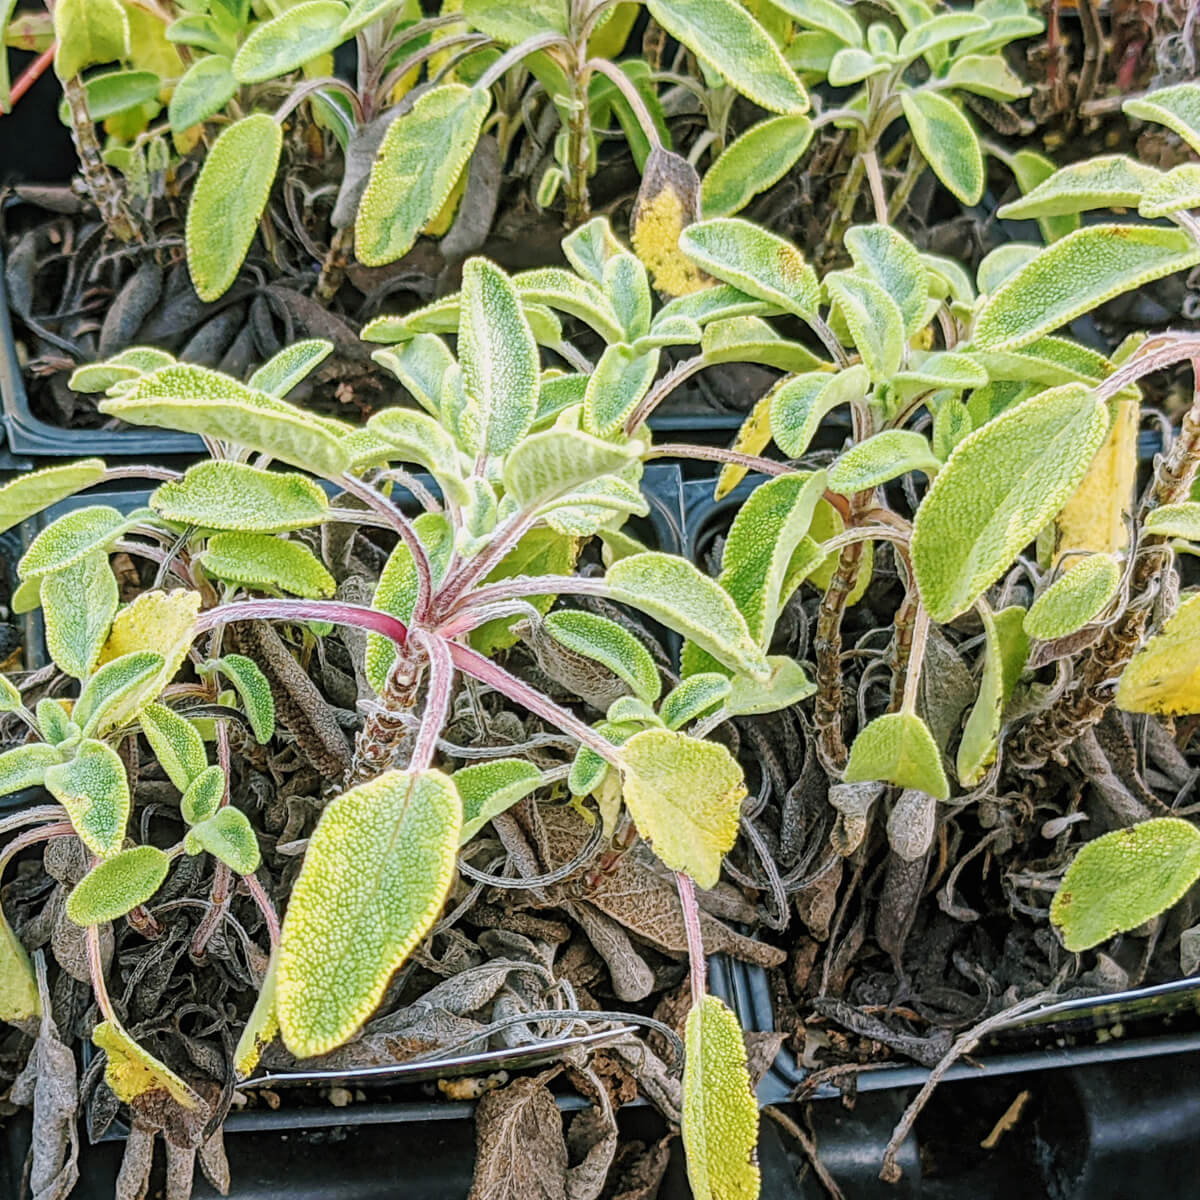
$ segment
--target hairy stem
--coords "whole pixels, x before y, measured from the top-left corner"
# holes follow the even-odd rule
[[[689,974],[693,1006],[698,1005],[706,994],[706,961],[700,925],[700,915],[692,879],[683,872],[675,872],[675,878],[684,920],[689,958]]]
[[[89,925],[85,931],[85,940],[91,984],[100,1010],[106,1021],[120,1029],[121,1024],[117,1016],[107,989],[104,973],[98,925]]]
[[[267,928],[272,954],[276,951],[280,940],[281,932],[279,919],[272,902],[256,876],[251,874],[242,876],[242,880],[261,913]]]
[[[344,281],[346,271],[352,256],[354,243],[354,225],[350,224],[335,231],[326,255],[323,261],[314,294],[317,300],[327,305],[331,302]]]
[[[424,709],[409,767],[415,771],[425,771],[432,765],[439,735],[445,724],[453,688],[454,668],[449,649],[449,643],[443,638],[419,631],[417,636],[427,655],[429,664],[429,680]]]
[[[399,646],[404,646],[407,639],[407,626],[389,614],[364,606],[333,601],[281,600],[240,601],[204,611],[198,615],[195,628],[198,635],[232,622],[247,620],[323,621],[352,626],[387,637]]]
[[[572,85],[571,106],[567,126],[567,156],[564,190],[568,226],[577,227],[588,218],[590,210],[588,183],[591,164],[591,126],[587,87],[591,69],[584,62],[578,62],[571,78]]]
[[[78,155],[81,176],[88,195],[99,210],[102,219],[110,234],[122,242],[129,242],[137,236],[138,231],[125,205],[123,192],[119,183],[102,159],[102,153],[92,118],[88,109],[86,91],[81,77],[77,75],[63,82],[63,89],[68,108],[72,136]]]
[[[1148,534],[1137,539],[1126,608],[1085,657],[1072,684],[1056,703],[1028,724],[1010,756],[1015,765],[1028,769],[1044,765],[1049,758],[1064,762],[1066,750],[1074,741],[1103,718],[1114,696],[1113,682],[1120,675],[1146,636],[1152,612],[1173,556],[1164,536]],[[1167,454],[1156,461],[1153,487],[1138,516],[1136,526],[1139,530],[1150,511],[1160,506],[1187,501],[1200,464],[1200,357],[1192,360],[1197,383],[1192,406],[1182,420],[1180,432]]]
[[[870,188],[877,224],[887,224],[889,217],[889,209],[879,161],[874,148],[867,150],[862,156]]]
[[[453,662],[459,670],[499,692],[592,749],[609,764],[619,768],[622,764],[615,747],[593,729],[570,712],[474,650],[456,643],[448,643]]]

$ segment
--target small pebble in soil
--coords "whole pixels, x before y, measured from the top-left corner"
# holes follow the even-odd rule
[[[508,1082],[509,1076],[506,1071],[499,1071],[489,1075],[437,1080],[438,1091],[448,1099],[454,1101],[474,1100],[493,1090],[498,1089]]]

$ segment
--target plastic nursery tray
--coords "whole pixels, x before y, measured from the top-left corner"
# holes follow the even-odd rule
[[[203,453],[203,443],[198,436],[173,431],[136,428],[117,430],[73,429],[53,425],[35,416],[29,404],[15,345],[3,270],[3,258],[0,254],[0,404],[9,447],[14,453],[58,457],[93,456],[121,456],[146,458]]]
[[[334,1107],[263,1109],[231,1113],[223,1125],[233,1187],[237,1200],[396,1200],[466,1200],[472,1186],[476,1145],[472,1102],[384,1104],[370,1102]],[[80,1176],[69,1200],[112,1200],[123,1149],[117,1140],[82,1146],[79,1162]],[[22,1113],[0,1128],[0,1196],[13,1200],[21,1195],[21,1177],[31,1134],[29,1117]],[[622,1138],[652,1145],[666,1134],[666,1124],[657,1112],[644,1104],[623,1105],[617,1116]],[[678,1138],[658,1200],[690,1200]],[[570,1094],[555,1097],[565,1119],[588,1103]],[[192,1194],[195,1200],[215,1200],[216,1194],[197,1170]],[[765,1192],[775,1200],[792,1200],[801,1193],[788,1190]]]

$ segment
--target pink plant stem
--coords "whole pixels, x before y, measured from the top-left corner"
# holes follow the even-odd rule
[[[425,649],[429,662],[429,679],[425,704],[409,766],[414,771],[426,771],[432,764],[439,736],[443,728],[449,707],[454,676],[454,665],[448,642],[444,638],[421,631],[414,631],[414,636]]]
[[[228,805],[230,796],[230,786],[229,782],[231,763],[230,746],[227,721],[221,720],[216,723],[217,737],[218,763],[225,777],[224,791],[220,802],[221,806]]]
[[[149,479],[161,481],[177,481],[183,478],[182,473],[171,469],[152,465],[139,464],[126,466],[109,467],[104,471],[103,481],[108,482],[126,479]]]
[[[547,697],[516,678],[486,657],[458,643],[447,643],[454,665],[461,671],[487,685],[551,723],[594,751],[608,763],[620,769],[622,764],[615,747],[589,726]]]
[[[706,978],[707,964],[701,932],[700,915],[692,879],[684,872],[675,872],[675,878],[685,925],[689,958],[689,972],[693,1006],[698,1005],[706,993]]]
[[[375,512],[386,518],[407,546],[412,556],[417,576],[417,595],[413,611],[416,618],[420,619],[427,615],[432,596],[432,571],[426,550],[409,519],[395,503],[376,489],[351,475],[346,474],[339,481],[346,491],[360,499]]]
[[[733,464],[771,476],[780,476],[794,473],[795,468],[784,463],[727,449],[678,443],[666,443],[653,447],[642,456],[645,461],[666,457],[678,457]]]
[[[75,830],[69,821],[57,821],[51,824],[44,825],[39,828],[28,830],[14,838],[0,853],[0,875],[8,864],[21,851],[40,842],[49,840],[55,837],[73,834]]]
[[[279,919],[272,902],[261,884],[255,875],[249,874],[241,877],[244,883],[263,916],[267,928],[272,954],[276,951],[280,942],[281,932]]]
[[[479,588],[464,598],[460,603],[466,612],[492,603],[530,595],[583,595],[610,598],[611,591],[605,580],[597,578],[585,578],[573,576],[550,576],[528,577],[518,576]]]
[[[43,822],[62,822],[67,814],[60,804],[49,804],[22,810],[0,819],[0,838],[22,827]]]
[[[109,1023],[120,1029],[121,1025],[111,1001],[104,976],[98,925],[89,925],[85,931],[85,938],[91,983],[100,1011]]]
[[[331,601],[285,600],[252,600],[232,603],[204,611],[196,618],[196,634],[205,633],[232,621],[263,619],[295,621],[315,620],[357,627],[387,637],[401,647],[407,642],[407,628],[405,624],[389,614],[364,606]]]

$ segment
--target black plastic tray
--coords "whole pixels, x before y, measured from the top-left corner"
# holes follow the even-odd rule
[[[53,425],[38,418],[30,408],[16,350],[4,278],[3,258],[0,254],[0,405],[9,448],[16,454],[54,457],[117,456],[156,459],[171,455],[200,454],[205,450],[201,439],[195,435],[166,430],[135,428],[116,430],[69,429]]]

